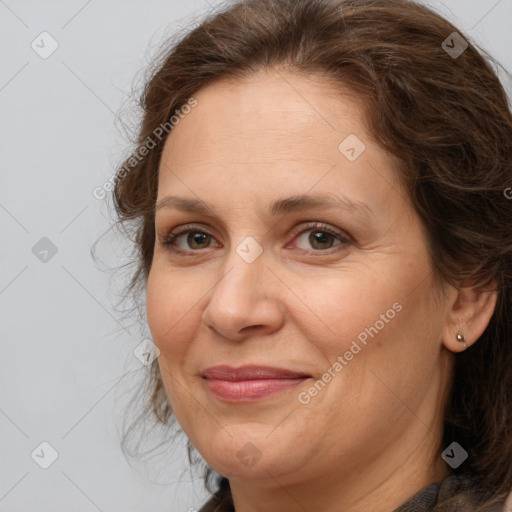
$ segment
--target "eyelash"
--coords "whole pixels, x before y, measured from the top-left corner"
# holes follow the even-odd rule
[[[336,247],[340,247],[343,248],[350,244],[352,240],[348,236],[344,236],[343,232],[338,232],[319,222],[311,222],[306,224],[302,230],[294,234],[294,239],[307,232],[315,230],[322,233],[327,233],[337,238],[341,243],[335,246],[325,250],[315,250],[307,251],[303,249],[300,249],[303,253],[310,254],[326,253],[331,254],[337,251]],[[167,235],[162,242],[162,245],[167,249],[175,253],[187,254],[192,253],[197,253],[209,248],[201,249],[191,249],[186,251],[181,249],[176,249],[175,242],[179,236],[190,233],[204,234],[213,238],[213,235],[201,229],[197,226],[185,225],[174,230]]]

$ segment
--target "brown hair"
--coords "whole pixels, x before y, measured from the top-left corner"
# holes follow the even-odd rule
[[[458,286],[468,283],[485,288],[497,282],[498,302],[491,321],[478,342],[456,357],[452,391],[446,407],[444,438],[440,451],[455,440],[469,452],[469,459],[455,471],[473,473],[489,499],[501,497],[512,488],[512,281],[512,203],[503,191],[512,185],[512,116],[505,92],[491,63],[496,62],[445,19],[426,7],[407,0],[240,0],[211,15],[168,48],[149,79],[141,99],[143,117],[137,146],[118,170],[113,199],[120,222],[128,226],[138,250],[136,268],[128,292],[139,293],[143,289],[151,266],[155,238],[154,217],[159,163],[166,137],[156,140],[155,128],[169,121],[172,115],[200,90],[219,79],[242,78],[263,69],[278,66],[309,74],[318,74],[353,92],[363,102],[369,134],[396,160],[399,176],[427,230],[432,261],[437,278]],[[152,414],[161,424],[171,424],[172,414],[156,361],[150,369],[148,384],[149,397],[144,414]],[[443,43],[454,32],[458,32],[470,45],[458,56],[449,53]],[[140,149],[150,137],[157,143],[142,159]],[[221,493],[228,504],[230,488],[224,479]]]

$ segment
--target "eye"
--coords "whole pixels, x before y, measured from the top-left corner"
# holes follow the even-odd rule
[[[350,243],[350,238],[342,233],[318,222],[307,223],[306,228],[301,230],[295,240],[301,240],[311,247],[315,248],[314,252],[309,249],[301,249],[308,253],[327,252],[325,251],[334,248],[332,247],[342,246],[344,247]],[[337,239],[339,243],[335,245],[332,243]]]
[[[324,252],[338,246],[345,246],[351,243],[350,237],[319,222],[311,222],[295,235],[294,241],[297,240],[308,243],[314,250],[299,248],[302,251],[309,254]],[[198,252],[211,246],[211,242],[214,236],[196,227],[188,225],[177,227],[163,239],[162,244],[164,247],[177,253]],[[335,245],[332,244],[337,240],[340,242]],[[289,248],[290,244],[285,247]],[[305,235],[309,232],[309,236]]]
[[[213,237],[208,233],[189,226],[180,226],[168,234],[163,241],[164,246],[172,250],[179,252],[186,252],[190,250],[196,251],[195,250],[208,248],[210,246],[210,242]],[[184,240],[185,248],[178,243],[180,239]],[[187,236],[183,238],[184,235],[188,235]]]

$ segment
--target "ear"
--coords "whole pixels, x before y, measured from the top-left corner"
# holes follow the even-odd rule
[[[461,352],[475,343],[484,332],[488,325],[495,310],[498,294],[496,290],[496,283],[493,283],[491,290],[484,290],[477,287],[473,287],[453,289],[454,293],[449,294],[450,299],[447,305],[448,309],[445,326],[443,330],[443,345],[449,350],[453,352]],[[464,337],[465,343],[456,339],[460,331]]]

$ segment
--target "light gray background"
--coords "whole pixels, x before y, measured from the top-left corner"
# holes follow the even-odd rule
[[[106,183],[127,146],[115,118],[130,99],[130,90],[140,85],[141,75],[158,46],[177,29],[188,26],[218,4],[214,0],[74,1],[0,1],[0,161],[3,182],[0,191],[1,248],[0,301],[2,309],[1,331],[0,460],[0,511],[151,512],[197,510],[208,496],[199,478],[188,473],[182,439],[175,449],[164,448],[164,455],[151,462],[128,465],[119,447],[124,407],[145,368],[132,353],[148,331],[116,313],[113,306],[121,280],[111,282],[107,268],[92,261],[89,248],[112,225],[106,203],[93,197],[93,189]],[[444,0],[429,2],[500,61],[509,73],[512,69],[512,0]],[[46,30],[58,43],[58,49],[46,60],[37,55],[30,43]],[[30,456],[46,440],[58,453],[58,459],[47,469],[42,469]],[[100,245],[99,254],[111,265],[127,260],[121,240]],[[58,252],[43,263],[31,250],[42,237],[50,238]],[[511,91],[510,75],[501,71],[502,83]],[[50,455],[43,446],[44,458]]]

